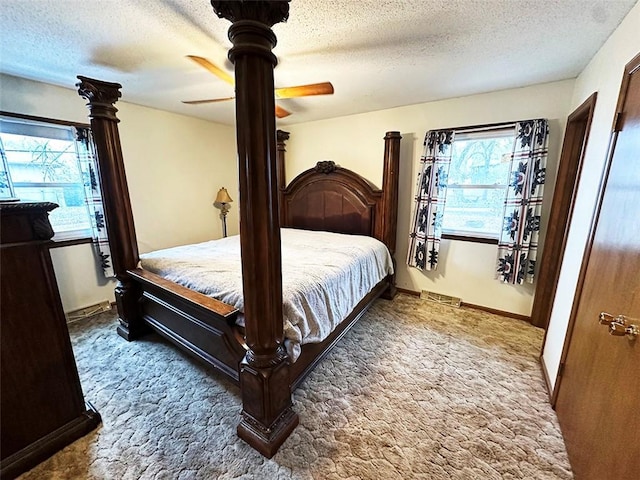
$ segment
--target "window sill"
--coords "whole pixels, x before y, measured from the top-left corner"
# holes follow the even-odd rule
[[[479,243],[498,245],[499,242],[498,239],[494,238],[481,237],[469,235],[449,234],[443,233],[441,237],[443,239]]]
[[[91,243],[93,239],[91,237],[71,238],[66,238],[62,237],[56,238],[54,235],[50,248],[56,248],[77,245]]]

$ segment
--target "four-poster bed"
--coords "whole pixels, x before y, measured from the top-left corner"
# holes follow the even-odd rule
[[[114,269],[119,280],[115,292],[120,324],[117,332],[129,341],[138,337],[150,327],[240,385],[243,407],[238,435],[265,456],[271,457],[299,422],[291,406],[291,392],[377,297],[392,298],[395,294],[394,276],[388,274],[364,296],[349,315],[322,342],[303,345],[299,357],[292,364],[283,346],[283,304],[281,258],[281,227],[364,235],[381,240],[393,256],[395,249],[400,134],[390,131],[385,135],[383,189],[379,190],[357,174],[327,161],[297,176],[285,189],[285,144],[289,133],[275,130],[273,68],[277,62],[271,51],[277,41],[270,27],[288,17],[288,1],[228,2],[211,1],[216,13],[232,21],[228,36],[234,45],[228,56],[235,65],[237,134],[240,190],[240,247],[242,255],[242,283],[244,294],[244,330],[235,326],[239,311],[232,306],[175,283],[138,266],[139,256],[118,133],[115,103],[120,96],[120,85],[79,76],[79,94],[87,99],[98,159]]]

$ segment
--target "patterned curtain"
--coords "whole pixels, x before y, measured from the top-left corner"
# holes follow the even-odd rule
[[[452,147],[454,136],[454,130],[441,130],[437,131],[427,131],[424,142],[424,153],[420,160],[421,168],[417,182],[412,227],[409,240],[408,265],[424,270],[433,270],[437,268],[443,214],[446,195],[447,180],[451,159]]]
[[[503,227],[499,241],[498,249],[497,278],[504,283],[521,284],[525,281],[532,283],[534,278],[546,167],[548,148],[548,123],[546,119],[516,122],[516,136],[511,161],[510,180],[505,203]]]
[[[94,248],[100,262],[101,268],[105,277],[110,278],[115,276],[110,259],[110,250],[106,226],[102,196],[98,179],[98,166],[94,143],[91,130],[87,128],[82,128],[76,127],[77,147],[77,151],[85,189],[85,196],[89,209],[92,220],[92,231]]]
[[[0,199],[8,199],[13,198],[13,194],[10,183],[9,179],[8,170],[6,166],[6,157],[2,141],[0,138]]]

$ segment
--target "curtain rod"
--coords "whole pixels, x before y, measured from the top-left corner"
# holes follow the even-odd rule
[[[451,128],[443,129],[446,130],[452,130],[456,132],[472,133],[477,132],[487,131],[505,128],[511,127],[515,127],[517,121],[512,121],[508,122],[504,122],[500,123],[488,124]]]

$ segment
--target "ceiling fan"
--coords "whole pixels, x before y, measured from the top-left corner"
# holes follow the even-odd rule
[[[333,85],[329,82],[280,88],[275,89],[275,95],[276,99],[282,99],[293,98],[317,95],[326,95],[334,93]],[[205,58],[188,54],[187,57],[227,83],[234,85],[234,80],[231,75]],[[222,98],[187,101],[183,101],[182,103],[193,105],[226,101],[234,99],[236,97],[226,97]],[[277,118],[283,118],[289,116],[291,113],[276,104],[275,111]]]

